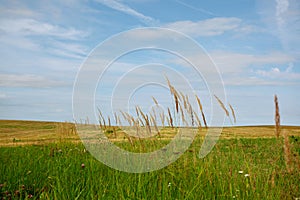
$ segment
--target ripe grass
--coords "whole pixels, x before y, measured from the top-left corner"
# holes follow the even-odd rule
[[[274,96],[275,108],[275,132],[277,139],[280,135],[280,115],[279,110],[278,99],[277,95]]]
[[[278,140],[279,140],[278,145],[284,146],[283,147],[284,157],[286,169],[288,173],[292,173],[294,170],[294,168],[298,168],[298,170],[300,169],[299,160],[299,158],[297,154],[294,154],[294,157],[292,156],[291,147],[292,146],[289,140],[289,138],[288,134],[286,130],[283,130],[283,136],[282,134],[283,139],[283,143],[280,137],[281,129],[282,129],[280,123],[280,116],[278,99],[277,95],[274,95],[275,111],[275,133]]]
[[[196,94],[196,97],[198,104],[202,117],[203,122],[206,128],[207,128],[207,125],[205,116],[203,111],[203,107],[201,103],[200,99]]]
[[[227,117],[228,116],[229,118],[229,112],[226,108],[223,102],[215,95],[214,95],[221,107],[224,111]]]
[[[159,115],[161,119],[161,127],[164,128],[165,126],[165,115],[169,127],[175,128],[180,127],[193,127],[197,126],[199,129],[203,126],[199,117],[198,118],[198,113],[193,107],[189,99],[189,96],[180,91],[175,88],[167,77],[165,77],[171,95],[174,100],[174,108],[167,107],[167,111],[166,115],[163,111],[157,114],[155,108],[152,108],[149,114],[143,112],[140,106],[135,105],[135,110],[136,116],[126,112],[120,110],[120,114],[125,121],[121,124],[121,121],[116,119],[118,118],[120,119],[116,113],[114,113],[116,121],[116,126],[125,126],[130,128],[136,131],[136,135],[139,135],[140,127],[146,127],[147,133],[150,137],[155,134],[160,136],[159,127],[158,129],[159,123],[156,116]],[[112,126],[111,121],[109,116],[107,116],[108,123],[106,122],[104,117],[100,109],[98,109],[99,115],[99,120],[100,128],[106,132],[106,129],[111,129]],[[199,108],[202,118],[204,124],[206,128],[208,127],[202,105],[199,97],[195,94],[196,99],[198,103]],[[225,113],[227,117],[231,120],[229,112],[222,101],[215,95],[214,95],[216,99]],[[236,117],[233,109],[231,105],[229,105],[234,119],[234,123],[236,121]],[[152,96],[152,99],[156,106],[160,105],[159,104],[155,97]]]
[[[232,114],[233,120],[234,118],[234,125],[236,122],[236,117],[235,112],[231,104],[229,104],[230,109]]]
[[[170,125],[173,129],[174,128],[173,121],[173,120],[170,109],[168,107],[168,113],[169,119],[168,117],[169,127]]]

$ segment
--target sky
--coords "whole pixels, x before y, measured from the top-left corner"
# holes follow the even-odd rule
[[[300,12],[300,2],[296,0],[249,0],[207,1],[167,0],[163,1],[153,0],[65,0],[41,1],[0,0],[0,119],[11,119],[57,121],[73,121],[73,90],[81,70],[87,65],[95,70],[106,70],[102,77],[95,82],[95,107],[101,108],[105,114],[111,115],[112,105],[115,110],[124,108],[128,105],[138,105],[147,111],[153,106],[152,96],[156,97],[164,110],[171,99],[163,79],[166,75],[177,88],[185,92],[197,93],[203,101],[204,109],[208,116],[212,117],[211,103],[214,99],[207,82],[216,81],[213,75],[214,70],[199,69],[201,74],[197,74],[191,65],[175,53],[155,48],[166,43],[174,36],[174,47],[188,52],[184,58],[206,65],[205,59],[209,57],[216,68],[225,91],[225,96],[220,97],[226,104],[230,103],[235,109],[237,120],[236,125],[257,125],[274,124],[274,94],[278,95],[282,124],[291,125],[300,125]],[[116,56],[110,66],[102,66],[101,62],[113,57],[115,53],[143,40],[154,42],[153,48],[140,49]],[[177,45],[176,33],[198,44],[203,50],[200,55],[184,44]],[[160,34],[159,29],[174,31],[173,36]],[[114,47],[102,47],[106,41]],[[121,40],[116,40],[117,35],[127,36]],[[229,119],[225,119],[225,125],[230,123]],[[96,60],[89,59],[94,56],[98,56]],[[90,81],[88,76],[83,80]],[[185,80],[184,84],[179,80]],[[97,54],[98,50],[103,53]]]

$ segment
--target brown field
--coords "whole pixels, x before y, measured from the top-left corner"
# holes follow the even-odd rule
[[[0,146],[7,146],[30,145],[39,145],[49,143],[64,141],[76,142],[80,142],[80,138],[76,133],[76,129],[74,124],[67,122],[49,122],[31,121],[9,120],[0,120]],[[233,138],[258,138],[275,137],[275,130],[274,126],[237,126],[235,127],[224,127],[221,136],[222,139]],[[281,126],[281,130],[286,130],[289,135],[300,136],[300,126]],[[113,141],[118,141],[127,140],[124,133],[120,130],[115,133],[107,134],[108,138]],[[170,128],[165,128],[161,130],[161,139],[170,139],[174,137],[175,131]],[[204,136],[207,130],[206,128],[202,128],[199,132],[200,136]]]

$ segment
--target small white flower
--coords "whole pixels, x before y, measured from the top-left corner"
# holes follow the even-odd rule
[[[169,187],[171,187],[171,183],[169,181],[168,186]]]
[[[251,176],[248,174],[243,175],[246,177],[247,177]]]
[[[234,195],[232,198],[236,198]]]
[[[239,174],[243,174],[243,171],[238,171]]]

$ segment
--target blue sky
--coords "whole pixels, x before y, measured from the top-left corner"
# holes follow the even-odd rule
[[[187,35],[201,45],[211,58],[218,68],[223,79],[226,92],[227,100],[236,110],[238,125],[273,124],[274,113],[273,98],[274,94],[278,94],[283,125],[300,125],[300,38],[300,2],[296,0],[276,0],[190,1],[127,0],[90,0],[16,1],[0,0],[0,119],[50,120],[55,121],[73,121],[72,100],[73,85],[80,67],[84,62],[89,53],[100,43],[114,35],[134,28],[157,27],[172,29]],[[165,66],[174,67],[181,74],[189,77],[194,90],[201,96],[208,113],[210,108],[209,99],[205,91],[201,92],[205,85],[197,81],[197,77],[174,56],[160,51],[140,51],[122,57],[113,64],[104,81],[108,84],[105,88],[100,84],[96,92],[96,102],[103,108],[111,98],[113,86],[112,78],[121,77],[124,72],[137,66],[149,63],[160,63]],[[156,97],[162,102],[170,100],[161,94],[167,91],[162,88],[150,88],[138,90],[134,95],[134,102],[149,109],[151,99],[147,92]],[[139,78],[161,76],[161,73],[150,66],[137,70]],[[129,79],[124,80],[126,86],[130,87]]]

